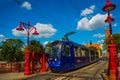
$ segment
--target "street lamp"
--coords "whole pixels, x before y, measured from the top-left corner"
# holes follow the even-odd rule
[[[117,6],[113,4],[108,0],[106,0],[106,4],[102,9],[103,11],[108,12],[108,16],[106,20],[104,21],[107,22],[109,24],[110,36],[110,43],[113,43],[112,32],[112,27],[111,22],[115,21],[113,20],[115,19],[110,16],[110,11],[114,10],[116,7]]]
[[[105,5],[102,9],[103,11],[108,12],[114,10],[116,7],[117,6],[113,4],[108,0],[106,0],[106,4]]]
[[[113,4],[108,0],[106,0],[106,5],[101,9],[104,11],[108,13],[107,19],[104,21],[109,24],[110,38],[109,45],[108,43],[109,57],[109,64],[108,68],[109,66],[108,72],[109,70],[109,74],[110,80],[116,80],[117,74],[117,65],[118,67],[117,61],[117,57],[116,48],[116,44],[114,44],[112,34],[112,24],[111,24],[114,20],[115,19],[110,16],[110,11],[114,10],[116,7],[117,6]]]
[[[34,32],[31,34],[35,35],[39,35],[39,34],[36,29],[37,28],[31,25],[30,26],[30,22],[27,23],[29,24],[22,22],[20,22],[20,25],[15,29],[19,31],[24,31],[24,29],[27,31],[27,47],[29,44],[29,39],[30,33],[34,28]],[[23,25],[23,26],[22,27],[22,25]],[[23,27],[24,27],[25,28],[23,28]]]
[[[39,34],[36,29],[37,28],[31,25],[30,26],[30,22],[26,23],[22,22],[20,22],[20,24],[16,29],[16,30],[21,31],[22,31],[26,30],[27,32],[27,43],[25,55],[25,62],[24,75],[29,75],[30,73],[30,56],[29,45],[29,41],[30,33],[34,28],[34,32],[31,34],[35,35],[39,35]],[[23,29],[23,27],[24,27],[24,28]]]

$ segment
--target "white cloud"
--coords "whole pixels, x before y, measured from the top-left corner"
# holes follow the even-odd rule
[[[104,40],[102,39],[96,42],[99,43],[103,44]]]
[[[106,36],[104,35],[106,34],[103,34],[97,33],[99,34],[94,34],[93,37],[101,38]]]
[[[2,42],[5,38],[5,36],[1,34],[0,35],[0,42]]]
[[[77,29],[80,30],[86,30],[84,29],[90,30],[90,28],[89,21],[87,17],[85,17],[81,19],[78,23]]]
[[[81,16],[85,16],[89,14],[93,13],[94,9],[95,9],[95,5],[90,6],[89,8],[85,8],[87,9],[81,11]]]
[[[34,26],[36,27],[38,32],[39,32],[39,35],[35,37],[39,37],[39,38],[43,37],[48,38],[54,35],[57,30],[54,28],[53,27],[51,24],[44,24],[38,23]]]
[[[39,38],[44,37],[44,38],[48,38],[54,35],[57,30],[54,28],[53,27],[51,24],[44,24],[38,23],[34,26],[37,28],[37,32],[40,34],[33,37]],[[25,31],[18,31],[15,29],[12,30],[13,35],[18,36],[26,36],[27,34],[27,32]],[[30,35],[32,34],[34,30],[33,29]]]
[[[26,36],[27,34],[28,33],[24,30],[25,31],[19,31],[15,29],[13,29],[12,32],[13,35],[18,36]]]
[[[46,41],[42,44],[44,44],[44,46],[49,43],[47,42],[49,41]]]
[[[117,23],[113,24],[114,27],[118,26],[117,25]]]
[[[97,14],[90,19],[89,19],[86,17],[85,17],[78,21],[77,30],[94,30],[95,29],[104,27],[107,23],[104,22],[107,16],[107,14],[103,15],[104,14],[98,14],[100,13]]]
[[[31,10],[32,8],[30,3],[26,1],[20,6],[26,8],[27,10]]]

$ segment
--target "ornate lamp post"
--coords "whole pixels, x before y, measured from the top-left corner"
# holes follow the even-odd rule
[[[37,32],[36,27],[33,27],[32,25],[30,25],[30,22],[28,22],[28,24],[23,22],[20,22],[20,25],[16,28],[16,30],[23,31],[25,30],[27,31],[27,46],[26,46],[26,52],[25,52],[25,68],[24,68],[24,75],[29,75],[30,74],[30,51],[29,51],[29,37],[30,37],[30,33],[34,29],[34,32],[32,33],[33,35],[39,35],[39,33]],[[24,26],[22,27],[22,26]],[[23,27],[25,27],[23,28]]]
[[[110,80],[116,80],[117,74],[117,65],[118,67],[117,62],[117,57],[116,48],[116,44],[114,44],[112,34],[112,24],[111,24],[114,20],[115,19],[110,16],[110,11],[114,10],[116,7],[117,6],[113,4],[108,0],[106,0],[106,5],[101,9],[109,14],[108,15],[108,16],[106,20],[104,21],[109,24],[110,36],[110,40],[108,45],[109,55],[109,67],[108,71],[109,69],[109,74]]]

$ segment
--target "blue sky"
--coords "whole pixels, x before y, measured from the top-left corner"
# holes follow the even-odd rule
[[[27,42],[26,37],[26,31],[21,32],[17,31],[16,30],[17,26],[19,26],[20,21],[27,23],[29,20],[31,24],[32,25],[36,27],[39,34],[38,36],[34,36],[32,35],[30,36],[30,40],[34,40],[33,39],[40,41],[43,44],[50,41],[59,40],[63,37],[65,33],[73,31],[77,32],[73,35],[70,35],[69,38],[73,41],[82,44],[88,44],[90,40],[94,43],[102,43],[105,37],[104,32],[105,34],[105,29],[109,28],[108,27],[108,23],[107,25],[104,21],[107,17],[106,12],[104,12],[103,13],[102,8],[105,4],[106,0],[0,0],[0,41],[2,41],[8,38],[12,38],[16,39],[19,38],[26,43]],[[116,4],[116,9],[112,11],[111,12],[112,17],[116,19],[115,20],[112,24],[113,34],[120,32],[120,14],[119,16],[120,8],[120,0],[109,0],[114,4]],[[31,33],[33,32],[32,30]]]

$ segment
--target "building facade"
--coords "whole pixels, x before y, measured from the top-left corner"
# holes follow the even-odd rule
[[[85,46],[89,48],[90,47],[95,47],[96,48],[98,53],[98,57],[101,58],[102,56],[102,54],[100,50],[102,50],[100,48],[100,44],[86,44]]]

